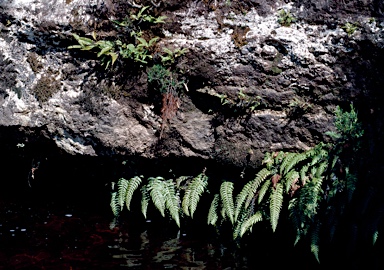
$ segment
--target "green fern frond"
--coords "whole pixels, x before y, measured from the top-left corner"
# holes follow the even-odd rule
[[[204,192],[205,191],[208,184],[208,177],[204,174],[199,174],[198,176],[192,179],[185,192],[182,203],[182,208],[185,214],[192,217],[193,219],[193,215],[196,209],[201,196]]]
[[[322,149],[320,149],[318,153],[313,157],[310,165],[312,166],[320,162],[325,158],[328,156],[328,152],[326,150]]]
[[[221,184],[220,190],[220,194],[223,205],[223,209],[225,210],[225,214],[227,215],[233,225],[234,223],[234,217],[235,209],[234,205],[233,196],[234,185],[232,182],[226,181]]]
[[[120,178],[117,184],[118,188],[118,203],[120,207],[120,211],[122,211],[125,202],[127,190],[129,185],[129,181],[123,178]]]
[[[141,208],[142,214],[143,214],[146,219],[147,217],[147,211],[149,203],[150,197],[148,191],[147,186],[143,186],[141,189],[142,197],[141,204]]]
[[[266,181],[261,187],[259,191],[258,198],[258,204],[260,204],[269,188],[271,184],[271,181]]]
[[[128,210],[130,210],[130,205],[134,191],[138,188],[141,183],[141,178],[138,176],[132,177],[129,181],[128,187],[126,189],[126,193],[125,202]]]
[[[160,212],[163,217],[165,217],[165,205],[166,199],[164,195],[167,191],[167,187],[166,186],[163,178],[161,177],[157,177],[155,178],[151,177],[147,180],[149,180],[148,186],[148,190],[150,193],[153,202],[155,206]]]
[[[300,170],[300,179],[302,184],[305,185],[306,181],[307,183],[308,178],[307,174],[309,167],[310,166],[305,165],[307,166],[303,166]]]
[[[301,237],[301,230],[302,218],[301,220],[302,214],[301,216],[298,212],[297,206],[298,202],[297,198],[293,198],[295,199],[290,200],[288,209],[289,211],[289,217],[292,223],[294,228],[296,231],[296,238],[294,244],[295,245],[297,244]]]
[[[349,167],[347,167],[345,168],[346,174],[346,185],[348,200],[349,201],[351,200],[355,190],[356,189],[357,177],[356,175],[349,172]]]
[[[262,213],[259,211],[257,212],[246,220],[246,221],[242,223],[240,233],[240,237],[242,237],[246,231],[251,230],[253,225],[258,222],[262,221],[263,219]]]
[[[315,177],[319,178],[320,177],[321,177],[326,170],[328,166],[328,162],[326,161],[324,161],[318,165]]]
[[[292,160],[293,160],[299,155],[296,153],[287,153],[282,162],[280,166],[280,175],[283,175],[286,169],[289,164],[292,164]]]
[[[240,212],[245,201],[245,207],[246,209],[249,205],[252,199],[255,195],[260,185],[266,178],[272,174],[272,172],[265,168],[263,168],[263,169],[259,171],[254,179],[246,184],[236,198],[235,220],[237,219]]]
[[[172,180],[168,180],[163,182],[165,187],[164,189],[165,205],[166,208],[169,212],[171,216],[175,221],[178,226],[179,227],[180,227],[180,223],[179,210],[180,210],[179,203],[180,199],[176,192],[175,185],[175,184]]]
[[[307,159],[306,153],[304,152],[302,153],[297,153],[294,155],[292,155],[292,158],[289,158],[285,166],[283,161],[283,163],[281,166],[280,170],[281,172],[283,168],[284,170],[284,174],[286,174],[295,166],[300,162],[306,159]],[[284,164],[284,166],[286,167],[282,168]]]
[[[272,192],[270,198],[270,215],[272,230],[275,231],[277,226],[280,213],[282,207],[283,199],[283,184],[281,183],[277,183],[276,188],[277,189],[272,189]]]
[[[373,235],[373,243],[372,241],[373,245],[375,245],[378,238],[379,232],[376,230]]]
[[[182,183],[190,178],[190,176],[181,176],[177,178],[176,181],[176,187],[179,188],[180,188]]]
[[[287,193],[291,190],[292,186],[299,178],[299,173],[293,170],[289,172],[285,177],[286,193]]]
[[[111,195],[111,200],[110,204],[112,212],[113,212],[114,216],[118,216],[120,211],[119,203],[118,200],[117,196],[117,192],[113,192]]]
[[[316,223],[312,232],[311,235],[310,239],[311,243],[310,242],[311,251],[314,255],[319,264],[320,263],[319,256],[319,237],[320,223]]]
[[[211,205],[209,209],[207,221],[208,225],[213,225],[215,226],[218,219],[218,215],[217,212],[218,208],[219,200],[220,199],[219,194],[215,194],[213,199],[211,203]]]

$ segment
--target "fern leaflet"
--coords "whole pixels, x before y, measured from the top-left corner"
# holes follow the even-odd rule
[[[218,210],[219,198],[220,200],[219,194],[215,194],[210,206],[208,214],[207,222],[209,225],[213,225],[215,226],[218,219],[217,208]]]
[[[111,200],[110,204],[112,211],[114,215],[114,216],[118,216],[118,215],[120,211],[120,209],[117,196],[117,192],[113,192],[111,195]]]
[[[244,222],[241,225],[240,236],[242,237],[247,230],[251,230],[251,229],[254,224],[263,220],[262,213],[259,211],[254,214],[254,215],[249,218]]]
[[[175,221],[178,226],[179,227],[180,227],[179,208],[179,198],[176,194],[175,185],[173,181],[172,180],[168,180],[163,182],[165,188],[164,189],[165,205],[171,216]]]
[[[122,211],[125,201],[126,197],[126,193],[129,185],[129,181],[123,178],[120,178],[117,184],[118,188],[118,198],[117,196],[119,207],[120,205],[120,211]]]
[[[125,202],[128,210],[130,210],[130,205],[134,191],[138,188],[141,183],[141,178],[138,176],[136,176],[132,178],[129,180],[128,188],[127,186],[126,193]]]
[[[283,184],[281,183],[277,183],[276,188],[277,189],[272,189],[272,192],[270,198],[270,215],[272,230],[275,231],[277,226],[280,213],[282,207],[283,199]]]
[[[229,218],[232,224],[234,224],[234,215],[235,209],[233,200],[233,196],[234,184],[231,182],[226,181],[221,184],[220,190],[220,194],[223,205],[223,210],[224,208],[225,213]]]
[[[291,171],[285,176],[286,182],[285,181],[286,185],[286,193],[288,193],[291,189],[293,184],[295,184],[295,183],[299,178],[299,173],[295,171]]]
[[[147,211],[149,203],[150,197],[147,188],[147,186],[143,186],[141,189],[142,194],[141,207],[142,214],[143,214],[146,219],[147,217]]]
[[[319,237],[320,223],[317,223],[314,227],[314,228],[311,234],[310,241],[311,239],[310,248],[311,246],[311,251],[314,255],[317,261],[320,263],[319,258]]]
[[[164,195],[167,191],[166,190],[166,186],[163,178],[161,177],[157,177],[155,178],[151,177],[149,178],[148,189],[149,190],[153,202],[155,206],[160,212],[163,217],[165,217],[165,212],[164,214],[165,209],[165,205],[166,199]]]
[[[258,204],[260,204],[269,188],[270,184],[271,186],[271,181],[266,181],[262,186],[259,191],[258,198]]]
[[[266,178],[272,174],[272,172],[265,168],[264,168],[258,172],[254,180],[251,181],[246,184],[236,198],[235,220],[237,220],[239,214],[242,208],[243,203],[246,202],[245,207],[246,209],[249,205],[252,199],[255,195],[260,185]]]
[[[185,192],[185,194],[183,198],[182,207],[185,214],[192,217],[196,209],[201,196],[204,192],[208,184],[208,178],[205,174],[201,174],[196,177],[192,179]]]

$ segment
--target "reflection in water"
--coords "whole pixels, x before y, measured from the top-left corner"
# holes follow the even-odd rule
[[[0,202],[0,269],[92,269],[248,269],[245,258],[234,257],[226,248],[203,237],[190,236],[173,229],[167,228],[154,222],[140,222],[134,219],[129,219],[122,221],[116,226],[116,222],[111,226],[110,222],[111,212],[98,213],[97,208],[92,211],[85,210],[78,207],[48,203],[37,205],[28,203]]]

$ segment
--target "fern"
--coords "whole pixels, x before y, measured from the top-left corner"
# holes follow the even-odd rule
[[[114,216],[118,216],[120,211],[119,204],[117,196],[117,192],[113,192],[111,195],[111,200],[110,204],[112,212],[113,212]]]
[[[213,225],[215,226],[218,219],[218,213],[217,215],[218,206],[220,198],[219,194],[215,194],[210,206],[208,214],[207,222],[209,225]]]
[[[119,207],[120,205],[120,211],[122,211],[125,201],[126,197],[126,193],[129,185],[129,181],[123,178],[120,178],[117,184],[118,188],[118,196],[117,196]]]
[[[163,181],[164,179],[161,177],[155,177],[157,178],[150,177],[149,180],[148,187],[148,191],[150,191],[150,196],[151,194],[152,201],[157,209],[158,209],[163,217],[165,217],[165,205],[166,199],[164,195],[167,191]]]
[[[259,191],[258,198],[258,204],[260,204],[269,188],[270,184],[271,186],[271,181],[266,181],[260,189]]]
[[[286,182],[285,181],[286,185],[286,193],[287,193],[291,190],[292,186],[299,178],[299,173],[295,171],[291,171],[285,176]]]
[[[126,195],[125,202],[128,210],[130,210],[130,205],[134,191],[138,188],[141,183],[141,179],[139,176],[135,176],[129,180],[129,184],[126,190]]]
[[[286,174],[296,165],[300,162],[306,159],[307,157],[306,153],[304,152],[302,153],[298,153],[293,155],[292,158],[289,158],[287,163],[285,165],[284,163],[285,168],[282,163],[281,167],[280,171],[282,171],[284,169],[284,174]]]
[[[317,169],[315,177],[319,178],[320,177],[321,177],[327,168],[328,167],[328,163],[327,161],[323,161],[323,162],[319,164],[318,169]]]
[[[297,158],[297,153],[287,153],[285,157],[284,157],[282,162],[280,166],[280,175],[283,175],[288,165],[288,164],[292,164],[292,159],[293,161],[296,156]]]
[[[234,217],[235,209],[233,199],[233,194],[234,186],[232,182],[231,182],[226,181],[221,184],[220,191],[220,195],[222,200],[223,206],[225,213],[228,217],[233,225],[234,223]]]
[[[259,171],[254,179],[246,184],[236,198],[235,220],[237,219],[240,212],[242,208],[243,203],[246,202],[245,207],[247,208],[252,199],[255,195],[259,186],[266,178],[272,174],[272,172],[265,168],[263,168],[263,169]]]
[[[147,217],[147,211],[149,203],[150,198],[149,193],[146,185],[141,188],[142,195],[141,206],[142,215],[143,214],[146,219]]]
[[[246,231],[251,230],[251,229],[254,224],[263,220],[262,213],[259,211],[254,214],[254,215],[249,218],[244,222],[241,225],[240,236],[242,237]]]
[[[282,183],[278,183],[277,182],[276,189],[272,189],[272,192],[270,198],[270,214],[272,230],[275,231],[277,226],[279,217],[283,202],[283,185]]]
[[[175,221],[178,226],[179,227],[180,227],[179,208],[179,201],[180,201],[179,197],[178,197],[175,189],[175,185],[172,180],[168,180],[163,182],[165,194],[164,193],[165,201],[165,205],[171,216]]]
[[[307,171],[308,173],[309,166],[307,165],[305,166],[304,166],[301,168],[299,174],[300,172],[300,177],[302,185],[305,185],[307,180],[308,180]]]
[[[208,177],[204,174],[199,174],[198,176],[192,179],[185,192],[182,203],[182,208],[185,214],[192,217],[196,209],[201,196],[204,192],[208,184]]]
[[[310,239],[311,243],[310,242],[311,251],[314,255],[319,264],[320,263],[319,256],[319,237],[320,223],[317,223],[314,227],[313,231],[312,231]]]

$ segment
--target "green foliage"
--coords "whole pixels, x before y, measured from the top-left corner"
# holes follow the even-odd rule
[[[252,97],[246,94],[241,90],[238,94],[236,99],[232,99],[227,96],[228,95],[222,94],[216,94],[217,97],[220,98],[221,103],[223,106],[227,106],[232,110],[235,112],[248,112],[248,113],[252,112],[258,107],[262,104],[262,98],[258,96],[254,97]]]
[[[278,16],[278,20],[277,20],[280,25],[288,27],[297,20],[290,12],[283,9],[282,8],[279,12]]]
[[[363,136],[364,132],[361,125],[358,121],[357,113],[354,108],[352,104],[350,106],[350,112],[345,112],[338,106],[336,107],[335,114],[335,122],[334,122],[337,132],[327,132],[325,133],[335,139],[344,141],[349,140],[357,139]]]
[[[165,16],[154,17],[154,16],[147,14],[143,13],[149,8],[149,6],[145,6],[141,8],[141,10],[136,14],[131,14],[130,16],[130,20],[131,18],[132,22],[139,21],[139,22],[143,21],[156,24],[159,23],[165,23],[165,19],[167,19],[167,17]]]
[[[197,206],[198,203],[202,194],[203,194],[207,187],[208,183],[208,177],[203,173],[196,176],[198,177],[193,178],[187,187],[185,191],[185,192],[182,203],[182,207],[184,212],[187,216],[191,216],[193,219],[193,215],[196,210]]]
[[[234,194],[235,188],[234,182],[223,181],[218,193],[214,195],[208,213],[207,224],[219,227],[223,222],[229,221],[232,227],[234,240],[238,240],[251,230],[254,224],[264,221],[269,221],[272,231],[276,231],[280,219],[286,218],[291,221],[296,233],[295,245],[300,239],[307,238],[312,253],[318,262],[320,251],[320,235],[327,235],[332,239],[339,219],[351,198],[356,187],[357,177],[353,170],[353,161],[340,157],[345,147],[345,143],[359,138],[364,134],[357,120],[357,115],[351,105],[351,112],[343,112],[339,107],[336,111],[335,124],[338,136],[335,144],[328,144],[320,143],[309,150],[298,153],[280,151],[265,154],[261,168],[254,178],[245,184],[237,195]],[[142,210],[145,217],[150,200],[164,217],[167,211],[180,227],[180,212],[192,218],[200,199],[208,185],[208,179],[204,172],[196,177],[180,177],[175,180],[165,180],[161,177],[149,178],[148,184],[142,187]],[[139,179],[131,183],[121,179],[118,185],[118,194],[112,194],[111,203],[112,210],[116,216],[128,198],[132,197],[133,190],[137,190]],[[374,244],[378,236],[378,220],[370,230],[370,236]],[[286,207],[288,211],[288,216],[280,216],[286,212],[281,210]],[[342,177],[339,173],[341,169],[346,172]]]
[[[150,6],[145,6],[136,14],[132,14],[121,22],[117,21],[113,21],[117,26],[129,31],[129,35],[117,36],[113,38],[115,40],[97,40],[97,36],[95,32],[92,33],[92,39],[85,37],[81,37],[75,34],[72,34],[78,43],[78,45],[69,46],[68,49],[77,49],[90,51],[91,50],[96,51],[97,55],[101,60],[106,69],[114,64],[120,55],[123,59],[129,59],[142,64],[148,64],[148,61],[152,59],[152,56],[149,51],[159,39],[158,37],[154,37],[147,41],[147,40],[141,37],[143,33],[140,26],[142,22],[147,22],[152,24],[165,23],[166,16],[155,17],[145,13]]]
[[[160,55],[162,64],[167,65],[171,65],[175,63],[176,59],[185,54],[188,50],[185,48],[181,49],[177,48],[172,51],[172,50],[165,47],[164,46],[163,51],[166,54],[164,55]]]
[[[152,68],[148,68],[147,73],[148,78],[147,79],[149,84],[162,93],[173,92],[177,93],[178,92],[183,88],[183,85],[184,81],[179,81],[176,74],[172,72],[164,66],[159,64],[155,64]]]
[[[199,201],[202,194],[206,191],[208,183],[208,178],[203,171],[202,173],[195,177],[189,177],[183,176],[176,179],[170,179],[166,180],[161,177],[149,177],[147,184],[142,185],[141,190],[142,197],[141,202],[141,211],[145,218],[147,217],[147,213],[150,202],[152,203],[164,218],[168,213],[180,228],[180,215],[184,210],[184,214],[192,217],[196,210]],[[121,178],[117,184],[117,191],[112,193],[110,206],[113,213],[116,217],[122,211],[125,203],[128,210],[130,210],[130,204],[134,193],[142,183],[142,176],[136,176],[128,180]],[[181,201],[180,192],[184,195]]]
[[[358,28],[358,24],[356,23],[352,23],[349,22],[345,23],[341,28],[349,35],[347,36],[352,36]]]

